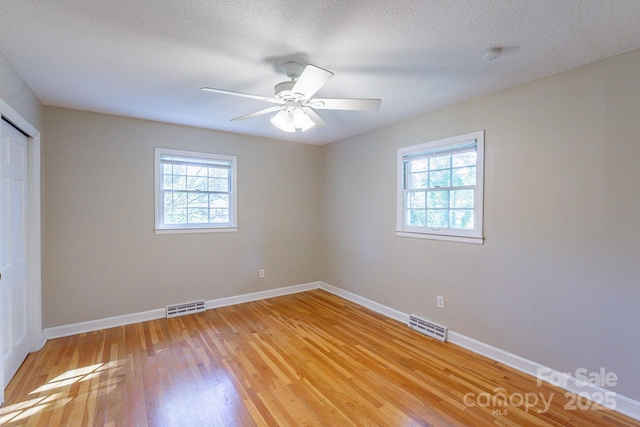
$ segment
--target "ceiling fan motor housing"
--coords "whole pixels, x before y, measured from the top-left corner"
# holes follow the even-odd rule
[[[291,90],[294,86],[296,82],[294,81],[286,81],[278,84],[274,86],[275,92],[275,97],[279,99],[285,99],[289,98],[292,94]]]

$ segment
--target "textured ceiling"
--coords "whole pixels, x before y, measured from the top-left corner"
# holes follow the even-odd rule
[[[576,67],[640,47],[640,0],[629,0],[357,0],[290,1],[286,0],[201,0],[179,1],[153,0],[0,0],[0,50],[45,105],[61,106],[321,145],[407,119],[425,112]],[[335,75],[316,95],[325,98],[358,97],[383,99],[379,112],[318,111],[328,125],[291,135],[275,129],[269,122],[270,115],[233,123],[229,119],[272,106],[261,101],[199,91],[200,87],[207,86],[273,97],[273,85],[287,79],[277,68],[288,59],[334,71]],[[481,59],[486,48],[504,47],[503,56],[490,63]]]

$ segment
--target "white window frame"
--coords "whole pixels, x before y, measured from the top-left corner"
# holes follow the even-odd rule
[[[237,231],[237,187],[236,183],[237,171],[237,160],[236,156],[221,155],[217,154],[197,152],[160,148],[155,148],[155,234],[201,233],[216,232],[233,232]],[[217,224],[213,223],[191,224],[164,224],[164,203],[162,171],[162,167],[161,158],[164,156],[175,156],[180,158],[198,160],[208,163],[224,162],[229,164],[231,175],[229,209],[229,223]]]
[[[396,235],[400,237],[433,239],[478,244],[483,244],[484,240],[483,233],[483,204],[484,170],[484,131],[477,131],[471,133],[419,144],[398,149],[397,166],[397,222]],[[468,230],[452,228],[436,228],[411,226],[407,224],[406,217],[407,210],[405,204],[407,203],[405,169],[404,163],[407,156],[435,150],[444,150],[472,142],[476,143],[477,160],[476,167],[476,184],[474,188],[474,228]]]

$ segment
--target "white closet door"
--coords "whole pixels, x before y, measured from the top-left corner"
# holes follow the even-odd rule
[[[27,311],[26,253],[27,229],[27,137],[3,118],[0,122],[0,279],[1,301],[0,308],[1,334],[3,371],[4,377],[2,383],[4,389],[29,353],[29,329]]]

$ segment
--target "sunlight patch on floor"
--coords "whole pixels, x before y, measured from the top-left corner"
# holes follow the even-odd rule
[[[90,393],[108,394],[115,389],[119,381],[112,376],[117,373],[125,362],[113,361],[69,370],[30,392],[29,395],[45,393],[45,395],[6,406],[0,408],[0,426],[12,422],[17,422],[47,410],[52,410],[63,406],[74,400],[78,401],[84,399],[89,393],[85,393],[74,397],[69,397],[70,386],[77,383],[96,380],[103,374],[107,374],[108,378],[96,382],[96,387],[91,387]],[[53,390],[58,390],[58,392],[46,395]]]

